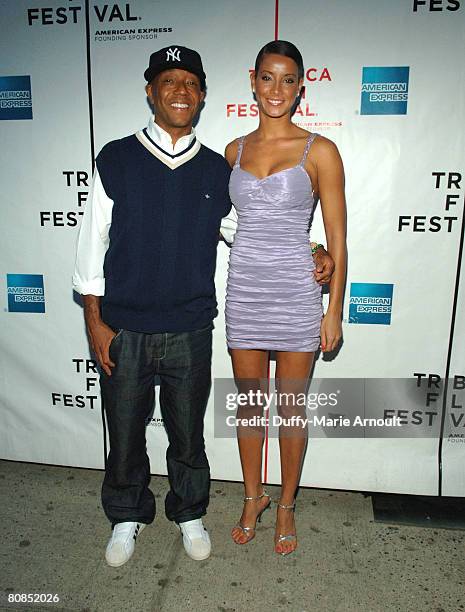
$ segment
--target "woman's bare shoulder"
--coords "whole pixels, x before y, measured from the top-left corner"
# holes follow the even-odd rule
[[[251,132],[253,133],[237,138],[226,145],[225,150],[224,156],[232,168],[234,164],[237,156],[239,144],[241,138],[245,138],[249,136],[255,132]]]
[[[318,133],[315,133],[314,146],[324,151],[335,150],[337,150],[337,147],[335,143],[330,139]]]
[[[311,155],[316,158],[326,159],[330,160],[331,159],[340,158],[340,156],[337,145],[333,141],[326,137],[319,134],[317,134],[315,138],[312,146],[310,150]]]
[[[233,165],[237,156],[237,154],[239,143],[239,138],[236,138],[236,139],[232,141],[226,145],[225,150],[224,156],[231,167]]]

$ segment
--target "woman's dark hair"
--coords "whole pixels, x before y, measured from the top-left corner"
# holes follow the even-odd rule
[[[255,63],[255,72],[258,73],[259,68],[265,54],[276,54],[288,57],[294,60],[298,69],[298,78],[301,79],[304,77],[304,68],[302,55],[294,44],[290,42],[282,40],[276,40],[268,43],[259,51]]]

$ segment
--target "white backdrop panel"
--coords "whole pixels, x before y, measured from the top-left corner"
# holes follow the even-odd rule
[[[465,174],[463,126],[465,7],[456,12],[412,11],[412,2],[385,0],[375,3],[314,0],[287,0],[279,5],[279,37],[293,41],[302,51],[307,72],[305,96],[293,120],[304,127],[328,136],[337,143],[345,163],[348,212],[349,266],[344,315],[344,343],[336,358],[318,357],[314,375],[321,378],[412,378],[415,372],[446,374],[463,202],[463,183],[447,186],[448,172]],[[0,432],[0,451],[2,458],[101,468],[103,464],[103,443],[99,393],[83,325],[82,308],[70,289],[78,218],[88,190],[84,176],[92,171],[86,51],[85,1],[71,0],[62,13],[62,1],[50,0],[43,6],[21,0],[0,6],[2,76],[31,75],[33,120],[0,121],[2,136],[2,177],[4,218],[1,296],[7,306],[6,274],[41,274],[44,278],[46,314],[2,312],[1,403],[5,425]],[[91,0],[89,14],[90,83],[96,155],[106,142],[134,132],[147,124],[150,112],[145,96],[143,75],[150,53],[163,46],[180,43],[200,51],[207,75],[207,98],[196,130],[201,141],[220,153],[231,140],[256,128],[249,74],[259,48],[274,37],[275,0],[253,2],[136,0],[116,4]],[[302,485],[369,490],[434,494],[438,491],[438,439],[324,439],[310,440],[302,476]],[[360,102],[363,66],[410,66],[408,108],[406,115],[360,115]],[[348,323],[350,283],[393,283],[391,325]],[[214,478],[241,479],[236,440],[213,437],[213,393],[206,413],[206,445]],[[229,249],[219,244],[216,280],[220,315],[215,321],[213,375],[218,378],[231,377],[231,366],[224,339],[224,299]],[[464,444],[443,440],[443,493],[465,495]],[[166,438],[157,406],[148,431],[148,448],[154,473],[165,473]],[[463,354],[464,270],[462,265],[454,342],[450,356],[450,376],[465,374]],[[279,455],[276,439],[269,442],[267,481],[280,482]],[[399,216],[425,216],[425,231],[412,231],[413,218],[398,232]],[[312,230],[313,239],[325,242],[321,213],[318,208]],[[431,216],[440,217],[440,232],[428,231]],[[447,232],[445,215],[458,217]],[[446,197],[459,195],[447,213]],[[432,172],[445,172],[437,187]],[[37,9],[29,26],[27,10]]]
[[[78,216],[72,217],[75,226],[67,226],[67,212],[77,215],[79,208],[77,198],[78,189],[71,175],[69,188],[64,171],[90,171],[89,123],[86,72],[85,33],[82,5],[75,22],[71,17],[66,23],[57,23],[55,9],[63,4],[54,2],[45,5],[54,9],[44,14],[47,25],[35,19],[28,25],[28,9],[36,9],[38,4],[20,0],[2,4],[0,9],[2,33],[0,40],[2,76],[31,75],[33,120],[1,121],[2,139],[2,189],[3,227],[1,248],[2,274],[1,292],[3,304],[7,306],[6,273],[44,275],[45,315],[2,311],[1,340],[1,363],[3,382],[1,391],[4,428],[0,429],[0,447],[3,458],[95,467],[101,467],[103,451],[99,403],[94,409],[52,403],[52,393],[79,395],[84,391],[84,378],[75,372],[72,359],[89,357],[80,308],[75,307],[70,282]],[[59,213],[56,226],[50,213],[54,211]]]

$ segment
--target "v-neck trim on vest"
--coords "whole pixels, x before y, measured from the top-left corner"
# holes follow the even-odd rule
[[[199,142],[195,137],[186,149],[174,155],[167,152],[152,140],[148,134],[146,128],[135,133],[135,136],[144,147],[153,155],[173,171],[193,158],[198,152],[201,146]]]

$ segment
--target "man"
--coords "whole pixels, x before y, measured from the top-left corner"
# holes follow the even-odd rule
[[[230,168],[224,158],[197,141],[192,125],[205,96],[205,75],[199,53],[181,46],[172,46],[153,53],[144,75],[147,81],[146,91],[155,113],[147,128],[128,137],[108,143],[97,156],[92,190],[81,225],[73,283],[76,290],[83,295],[85,319],[91,345],[101,366],[101,389],[108,424],[110,447],[102,489],[102,505],[114,529],[105,553],[107,564],[120,567],[132,556],[137,535],[155,517],[155,499],[149,488],[150,468],[146,451],[145,424],[154,404],[154,375],[160,377],[160,407],[168,437],[167,464],[170,489],[165,500],[166,517],[179,525],[187,555],[196,560],[206,559],[211,552],[210,538],[201,521],[209,502],[210,472],[204,446],[203,423],[211,382],[212,321],[217,314],[214,281],[217,245],[221,220],[231,209],[228,191]]]

